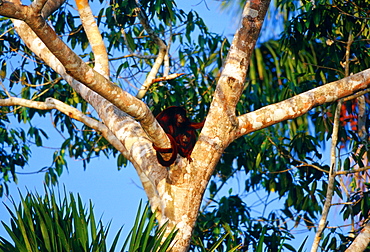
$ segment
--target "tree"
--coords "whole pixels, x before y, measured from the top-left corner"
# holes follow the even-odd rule
[[[237,237],[234,244],[243,239],[245,246],[265,247],[273,251],[283,245],[291,249],[280,234],[289,234],[287,225],[281,231],[279,221],[294,219],[298,225],[303,219],[309,228],[323,211],[313,247],[315,252],[323,233],[334,190],[342,198],[336,177],[362,173],[368,169],[362,158],[367,153],[368,137],[365,125],[369,120],[368,115],[359,113],[367,107],[365,94],[369,85],[368,53],[354,53],[353,44],[359,52],[368,47],[367,7],[356,2],[346,2],[342,4],[303,2],[299,8],[289,1],[279,2],[280,6],[290,19],[281,41],[285,47],[279,48],[274,41],[267,41],[254,50],[270,1],[249,1],[244,7],[241,23],[230,46],[222,37],[209,33],[205,25],[197,14],[176,9],[174,1],[112,1],[108,7],[99,12],[96,21],[87,1],[76,1],[81,24],[76,23],[77,18],[70,10],[66,10],[64,1],[35,1],[27,7],[15,1],[2,1],[0,8],[4,32],[3,51],[13,54],[19,51],[35,59],[35,70],[30,73],[23,58],[20,67],[10,73],[0,101],[3,110],[1,127],[4,147],[11,147],[11,152],[4,148],[1,154],[3,181],[7,182],[9,173],[16,178],[15,167],[24,167],[29,156],[29,148],[25,138],[32,138],[39,147],[46,132],[31,125],[28,131],[7,128],[8,114],[13,112],[18,120],[31,123],[34,115],[44,116],[51,109],[58,110],[52,115],[57,128],[69,135],[54,157],[54,167],[48,168],[47,181],[54,182],[65,166],[65,155],[84,158],[88,162],[93,154],[118,154],[119,166],[129,160],[135,168],[160,223],[168,222],[169,229],[178,228],[174,251],[184,251],[188,248],[203,196],[212,175],[217,174],[223,183],[243,168],[248,175],[246,186],[249,191],[261,184],[268,194],[276,191],[280,198],[285,197],[284,217],[269,216],[269,225],[263,227],[248,221],[248,214],[239,197],[232,195],[217,202],[220,206],[217,211],[200,213],[204,226],[198,225],[194,231],[205,241],[213,242],[213,237],[208,236],[207,229],[219,226],[234,231]],[[192,162],[179,156],[172,167],[166,168],[158,164],[153,145],[165,148],[170,146],[169,139],[157,122],[148,106],[157,114],[164,107],[175,104],[185,106],[190,114],[207,119],[192,153]],[[345,217],[366,219],[368,210],[365,188],[360,194],[346,193],[348,203],[343,209]],[[318,161],[322,158],[319,147],[325,137],[332,138],[330,166]],[[335,151],[339,141],[352,148],[352,155],[344,157],[343,166],[348,170],[338,171],[336,167],[341,160]],[[126,83],[143,83],[135,96],[112,81],[119,81],[122,74],[128,75],[122,78]],[[354,112],[343,105],[342,99],[354,94],[358,101],[354,107],[358,112],[358,118],[349,117]],[[123,59],[123,63],[117,67],[115,75],[110,72],[109,61]],[[237,236],[242,220],[252,236]],[[321,246],[336,247],[336,242],[327,235]],[[358,132],[348,131],[345,121],[358,124]],[[8,76],[8,66],[5,56],[2,62],[2,77]],[[220,188],[215,182],[210,182],[211,199]],[[125,50],[131,54],[120,58],[111,56]],[[309,121],[314,122],[314,135],[309,134]],[[71,31],[63,42],[62,36],[67,28]],[[354,203],[352,196],[363,204],[360,208]],[[18,82],[23,83],[22,89],[12,88]],[[97,113],[88,114],[89,105],[93,107]],[[70,122],[71,118],[82,122],[83,126]],[[80,55],[73,51],[78,44],[81,50]],[[199,33],[197,44],[193,40],[195,32]],[[241,210],[235,215],[224,210]],[[105,48],[103,38],[109,39],[109,45]],[[18,36],[9,27],[11,21]],[[340,114],[342,107],[349,115]],[[92,52],[85,53],[89,44]],[[345,72],[339,71],[341,62]],[[182,98],[184,88],[187,96]],[[341,52],[344,60],[338,59]]]

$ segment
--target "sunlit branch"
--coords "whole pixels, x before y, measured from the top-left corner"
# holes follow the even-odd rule
[[[79,121],[83,123],[89,127],[101,133],[105,139],[109,142],[119,151],[123,154],[127,154],[127,150],[108,128],[102,123],[92,118],[87,116],[77,109],[66,104],[56,99],[52,98],[46,98],[45,102],[33,101],[26,99],[14,97],[11,97],[6,99],[0,99],[0,106],[20,106],[42,110],[47,110],[56,109],[61,112],[65,114],[69,117]]]
[[[184,75],[184,73],[176,73],[174,74],[168,75],[163,77],[159,77],[154,79],[152,79],[151,84],[163,81],[166,81],[174,79],[180,76]]]
[[[93,53],[94,53],[95,63],[94,69],[105,77],[109,79],[110,72],[109,71],[109,64],[107,51],[105,46],[101,35],[94,17],[90,6],[87,0],[76,0],[76,2],[80,16],[81,21],[88,39],[90,43]]]
[[[138,13],[138,15],[140,22],[146,31],[153,40],[157,45],[159,47],[158,50],[159,51],[156,59],[146,79],[141,87],[138,92],[136,96],[138,99],[142,99],[151,85],[153,80],[157,74],[159,70],[159,69],[163,62],[168,50],[167,46],[163,40],[158,36],[154,30],[150,27],[148,19],[144,12],[140,6],[140,2],[136,1],[137,6],[136,10]]]
[[[170,33],[169,38],[167,44],[167,50],[164,59],[164,67],[163,76],[165,76],[165,77],[169,75],[170,67],[170,61],[169,52],[171,47],[172,37],[172,25],[170,25]]]
[[[339,100],[337,104],[336,110],[335,112],[333,130],[332,134],[331,155],[331,161],[329,175],[327,190],[326,195],[326,199],[323,207],[322,214],[312,247],[311,252],[317,251],[323,232],[327,224],[327,219],[330,208],[335,187],[334,186],[335,181],[336,165],[336,151],[338,140],[339,123],[341,106],[342,106],[342,100]]]
[[[351,100],[352,100],[361,96],[370,92],[370,88],[366,88],[368,89],[365,89],[354,94],[346,97],[344,98],[343,99],[344,102]]]
[[[366,166],[366,167],[355,169],[343,171],[339,171],[334,174],[336,175],[346,175],[350,174],[357,173],[370,170],[370,166]]]
[[[366,70],[339,80],[324,85],[305,92],[283,101],[263,107],[255,111],[237,117],[239,126],[236,134],[236,138],[257,130],[276,124],[276,123],[296,118],[305,114],[313,108],[328,102],[333,102],[341,98],[346,97],[355,93],[369,88],[370,82],[370,69],[366,69]]]
[[[350,246],[345,250],[345,252],[356,251],[365,251],[367,246],[368,246],[370,239],[370,223],[368,222],[357,236]]]
[[[335,184],[336,162],[337,158],[336,151],[338,140],[338,136],[340,116],[341,107],[343,101],[339,99],[335,112],[333,130],[332,134],[331,155],[330,153],[331,158],[331,162],[330,166],[329,177],[327,186],[326,199],[323,207],[322,214],[315,236],[311,250],[311,252],[316,252],[319,246],[320,241],[324,230],[327,225],[327,220],[328,214],[330,209],[335,187],[334,184]]]

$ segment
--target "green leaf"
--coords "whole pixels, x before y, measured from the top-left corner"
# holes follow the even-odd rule
[[[126,39],[128,44],[128,48],[129,46],[130,50],[135,51],[136,49],[136,45],[134,39],[132,37],[131,33],[129,32],[126,33]]]
[[[261,231],[261,233],[259,237],[258,246],[257,244],[256,252],[263,252],[263,246],[266,230],[266,226],[264,226]]]
[[[157,103],[159,103],[159,97],[157,93],[155,92],[152,93],[152,94],[154,102]]]

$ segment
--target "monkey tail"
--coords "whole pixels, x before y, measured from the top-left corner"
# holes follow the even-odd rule
[[[153,147],[156,151],[156,154],[158,162],[163,166],[168,167],[172,165],[175,161],[177,157],[178,151],[177,144],[174,138],[169,134],[167,134],[171,144],[171,148],[162,148],[156,147],[153,143]],[[170,159],[165,161],[161,154],[162,153],[172,153]]]

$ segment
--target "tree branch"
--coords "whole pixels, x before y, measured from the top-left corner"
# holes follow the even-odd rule
[[[41,13],[41,12],[45,5],[48,0],[36,0],[32,2],[31,5],[31,6],[36,12]]]
[[[170,24],[170,34],[168,40],[167,50],[164,59],[164,65],[163,76],[166,77],[169,75],[170,67],[170,61],[169,52],[171,47],[172,41],[172,35],[173,37],[172,28],[172,24]]]
[[[344,102],[351,100],[352,100],[370,92],[370,88],[366,88],[368,89],[365,89],[361,91],[357,92],[352,95],[348,96],[343,99]]]
[[[61,6],[65,1],[66,0],[48,0],[42,9],[42,15],[45,19]]]
[[[366,142],[366,141],[368,138],[368,129],[366,126],[367,117],[366,112],[366,106],[365,97],[366,96],[362,95],[357,98],[358,113],[357,124],[357,133],[362,142]]]
[[[331,155],[331,163],[330,167],[328,185],[327,187],[326,198],[322,212],[322,214],[316,234],[312,245],[311,252],[316,252],[318,248],[320,240],[321,240],[323,231],[327,224],[327,219],[330,208],[335,187],[334,185],[335,181],[336,165],[336,151],[338,140],[338,134],[340,117],[340,113],[342,104],[342,100],[339,100],[335,112],[333,130],[332,134]]]
[[[357,173],[370,170],[370,166],[368,166],[364,167],[350,170],[342,171],[335,172],[337,173],[334,175],[346,175],[354,173]]]
[[[42,110],[49,110],[56,109],[63,113],[69,117],[79,121],[83,123],[89,127],[101,133],[106,140],[110,143],[119,151],[124,155],[127,154],[127,150],[112,132],[102,123],[92,118],[87,116],[77,109],[66,104],[56,99],[52,98],[46,98],[45,102],[33,101],[26,99],[14,97],[12,97],[5,99],[0,99],[0,106],[20,106]]]
[[[158,73],[159,69],[162,64],[167,53],[167,47],[164,41],[161,39],[159,37],[150,26],[148,20],[147,16],[146,16],[144,11],[142,10],[138,1],[136,1],[138,15],[140,22],[149,35],[157,45],[159,49],[158,55],[146,79],[141,87],[138,92],[136,96],[138,99],[142,99],[145,95],[147,91],[152,84],[152,80],[155,79],[157,73]]]
[[[313,108],[328,102],[332,102],[367,88],[370,86],[370,69],[368,69],[358,73],[334,82],[329,83],[300,94],[278,103],[272,104],[244,115],[238,117],[239,126],[236,134],[236,138],[240,137],[249,133],[272,125],[283,121],[296,118],[306,113]]]
[[[94,18],[92,11],[89,4],[87,0],[76,0],[76,2],[80,16],[81,21],[94,54],[95,61],[95,65],[94,69],[108,79],[110,75],[109,70],[109,64],[107,51],[105,46],[101,35],[97,25]]]
[[[355,239],[352,243],[345,251],[346,252],[360,252],[365,251],[365,250],[369,243],[370,239],[370,223],[368,222],[361,231],[360,233]]]
[[[185,74],[186,73],[174,73],[176,74],[171,74],[166,76],[160,77],[153,79],[152,78],[151,84],[163,81],[166,81],[174,79]]]
[[[338,141],[338,136],[340,119],[340,115],[343,102],[343,99],[338,100],[336,110],[335,109],[334,122],[332,132],[331,155],[331,163],[330,167],[328,184],[327,186],[326,199],[323,207],[322,214],[316,234],[314,239],[312,249],[311,247],[311,252],[316,252],[319,246],[320,241],[324,230],[327,225],[327,219],[331,204],[335,188],[335,177],[337,169],[336,170],[337,164],[337,156],[336,152]],[[350,32],[347,44],[346,53],[346,57],[345,76],[349,77],[349,64],[350,48],[353,41],[353,37],[351,32]]]

